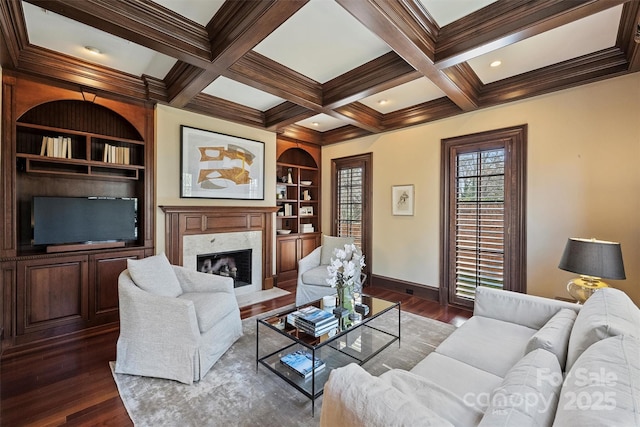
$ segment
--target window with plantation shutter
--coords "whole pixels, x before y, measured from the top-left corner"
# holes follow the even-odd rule
[[[365,272],[370,271],[371,259],[370,255],[371,243],[371,211],[370,213],[372,196],[371,177],[372,154],[368,154],[336,159],[332,160],[332,190],[333,196],[332,225],[332,235],[343,237],[353,237],[355,243],[362,251],[365,256],[366,267]]]
[[[443,287],[447,292],[447,303],[456,305],[472,306],[476,288],[482,286],[525,292],[525,241],[524,200],[526,127],[519,127],[443,140],[443,205],[444,227],[443,231],[442,268]]]

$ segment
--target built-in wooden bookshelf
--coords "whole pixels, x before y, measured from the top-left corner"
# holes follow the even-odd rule
[[[19,352],[31,348],[116,327],[119,319],[118,308],[117,277],[126,267],[127,259],[144,257],[154,253],[153,129],[153,107],[144,103],[136,104],[97,96],[90,101],[84,101],[81,88],[42,82],[9,71],[3,74],[2,154],[0,231],[3,236],[0,247],[0,321],[3,329],[2,354]],[[60,251],[33,242],[33,199],[42,196],[65,197],[132,198],[137,200],[136,223],[137,229],[136,238],[116,244],[72,244]]]
[[[277,158],[276,169],[278,182],[276,184],[276,203],[279,208],[276,219],[276,228],[290,234],[278,234],[276,238],[276,270],[278,283],[285,284],[294,282],[297,278],[297,261],[307,255],[321,243],[320,201],[321,191],[320,178],[320,147],[283,138],[278,138],[277,145]]]

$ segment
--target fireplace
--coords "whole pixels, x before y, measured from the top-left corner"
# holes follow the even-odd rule
[[[197,255],[197,267],[198,271],[233,278],[234,280],[234,288],[252,285],[252,249],[244,249],[244,250],[220,252],[207,254],[201,254]]]

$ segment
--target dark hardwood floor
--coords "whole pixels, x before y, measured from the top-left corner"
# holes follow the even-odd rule
[[[1,393],[0,406],[0,426],[132,426],[131,422],[120,398],[108,364],[115,360],[117,331],[107,333],[45,350],[3,359],[0,368]],[[459,309],[442,307],[437,303],[409,295],[378,288],[367,287],[365,293],[386,299],[401,301],[403,310],[458,326],[471,316],[471,312]],[[241,308],[242,319],[292,304],[295,297],[295,289],[288,289],[292,294],[269,301]]]

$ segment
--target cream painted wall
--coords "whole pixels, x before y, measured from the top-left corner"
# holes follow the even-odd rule
[[[206,206],[275,206],[276,160],[276,133],[257,129],[162,105],[157,105],[155,119],[155,138],[156,206],[156,252],[161,252],[165,250],[165,223],[164,212],[158,207],[163,205]],[[264,200],[232,200],[180,198],[180,124],[258,141],[265,142],[265,175]]]
[[[640,72],[555,93],[466,114],[411,128],[328,146],[322,148],[322,171],[330,171],[331,159],[369,152],[373,153],[373,274],[431,286],[439,286],[440,204],[440,139],[528,123],[527,246],[528,293],[547,297],[566,296],[565,283],[576,275],[560,270],[557,266],[568,237],[592,237],[621,242],[626,271],[627,281],[608,281],[613,286],[624,290],[640,305],[640,152]],[[415,215],[411,217],[391,216],[391,185],[415,184]],[[330,200],[331,173],[322,173],[323,200]],[[323,230],[330,230],[330,203],[323,203]]]

